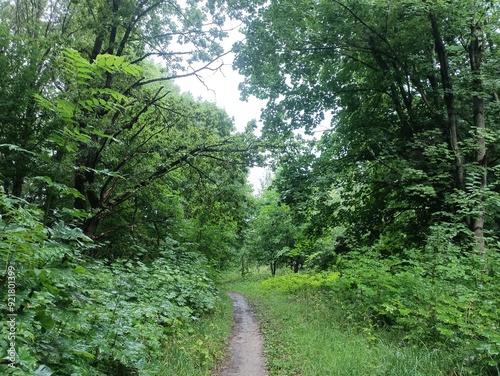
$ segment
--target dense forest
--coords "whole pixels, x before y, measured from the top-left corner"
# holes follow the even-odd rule
[[[446,375],[500,375],[500,189],[500,107],[499,2],[488,0],[339,0],[206,1],[122,0],[0,1],[0,276],[2,304],[0,373],[12,375],[169,375],[172,367],[164,353],[176,337],[186,342],[198,320],[217,310],[220,274],[239,266],[244,277],[252,266],[265,265],[272,277],[281,268],[289,268],[290,276],[271,278],[261,286],[292,291],[301,288],[341,309],[351,326],[403,334],[402,346],[424,346],[449,352],[455,361]],[[242,133],[223,109],[180,92],[172,80],[218,70],[222,56],[235,52],[234,68],[245,77],[240,87],[243,99],[253,96],[268,102],[261,114],[261,133],[252,121]],[[274,173],[258,196],[246,181],[251,167],[266,163]],[[239,20],[244,39],[227,52],[222,47],[227,19]],[[199,354],[202,364],[211,356],[201,340],[186,351]]]

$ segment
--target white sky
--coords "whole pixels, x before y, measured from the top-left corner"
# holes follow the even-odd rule
[[[231,68],[235,54],[228,54],[223,59],[224,65],[220,70],[215,72],[208,71],[200,73],[203,77],[203,83],[195,76],[180,78],[174,82],[180,87],[182,92],[191,92],[196,99],[200,97],[206,100],[215,103],[219,107],[225,109],[229,116],[233,118],[238,131],[243,131],[249,121],[254,119],[258,121],[260,117],[260,112],[266,103],[255,98],[251,98],[245,102],[240,100],[240,93],[238,89],[238,84],[243,81],[243,77]],[[258,192],[260,188],[260,180],[264,178],[265,174],[265,169],[256,167],[251,169],[248,181],[254,186],[254,192]],[[228,32],[231,34],[223,44],[226,50],[230,49],[233,43],[243,36],[236,30]]]

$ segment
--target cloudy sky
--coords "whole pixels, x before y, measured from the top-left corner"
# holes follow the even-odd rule
[[[206,71],[202,73],[203,79],[203,83],[196,76],[186,77],[176,80],[176,84],[180,87],[183,92],[191,92],[196,99],[200,97],[205,100],[216,103],[221,108],[225,109],[228,114],[233,118],[236,126],[239,131],[243,131],[248,122],[254,119],[258,120],[260,116],[260,111],[265,102],[252,98],[245,102],[240,100],[240,93],[238,89],[238,85],[244,78],[231,68],[234,57],[232,53],[223,58],[224,66],[219,70],[215,72]],[[254,187],[254,191],[258,191],[260,187],[260,181],[264,176],[265,170],[261,168],[253,168],[250,173],[249,181]],[[225,41],[224,46],[226,50],[230,49],[233,43],[242,37],[235,26],[234,30],[230,32],[230,37]]]

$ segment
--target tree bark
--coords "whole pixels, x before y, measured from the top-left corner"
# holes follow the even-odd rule
[[[244,279],[245,276],[245,257],[243,253],[241,256],[241,274]]]
[[[436,16],[432,11],[429,14],[434,42],[435,54],[436,52],[439,61],[441,78],[444,94],[444,98],[447,114],[447,127],[450,147],[455,156],[456,183],[456,187],[465,192],[465,161],[463,153],[458,143],[457,122],[457,118],[454,94],[453,93],[453,88],[449,65],[448,57],[444,42],[441,36]]]
[[[24,180],[23,176],[19,173],[16,172],[13,177],[12,182],[12,195],[15,197],[22,197],[22,192],[23,188]]]
[[[472,98],[474,123],[476,130],[476,141],[477,145],[476,156],[476,162],[479,168],[479,190],[483,190],[487,185],[487,155],[485,135],[486,130],[485,117],[484,100],[482,96],[483,89],[483,85],[481,77],[481,67],[483,56],[483,33],[480,25],[472,25],[471,30],[470,41],[468,47],[470,66],[473,78],[472,83],[472,88],[473,94]],[[479,214],[470,219],[470,228],[475,233],[478,249],[484,253],[485,249],[485,242],[483,229],[485,220],[484,195],[479,193],[478,198]]]

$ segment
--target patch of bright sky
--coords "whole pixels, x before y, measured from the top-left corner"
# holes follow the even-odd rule
[[[260,117],[261,109],[265,106],[265,102],[252,97],[245,101],[240,100],[240,93],[238,87],[239,83],[243,81],[243,77],[231,68],[234,58],[234,54],[230,53],[214,63],[213,67],[218,67],[222,62],[223,64],[218,70],[214,71],[206,70],[200,73],[201,78],[195,76],[185,77],[176,80],[175,82],[180,88],[182,92],[190,92],[194,98],[198,98],[215,103],[219,107],[225,110],[234,120],[237,131],[243,131],[250,120],[258,120]],[[264,178],[266,173],[266,168],[255,167],[251,169],[248,180],[253,187],[254,192],[258,192],[261,186],[261,182]],[[238,25],[232,25],[230,24],[225,26],[229,31],[229,37],[222,43],[225,50],[228,51],[236,41],[240,40],[244,37],[238,30]]]
[[[219,69],[212,71],[207,69],[201,72],[196,76],[183,77],[175,81],[180,88],[182,92],[190,92],[194,98],[198,98],[215,103],[219,107],[225,110],[234,120],[237,131],[243,131],[250,120],[257,120],[258,127],[261,111],[265,105],[265,101],[251,97],[246,101],[241,101],[238,86],[243,80],[243,76],[231,68],[235,57],[233,53],[229,53],[218,61],[214,63],[212,67],[217,67],[223,64]],[[254,193],[258,194],[269,179],[269,169],[259,167],[255,167],[250,170],[248,181],[253,187]],[[224,28],[228,31],[228,37],[221,43],[225,51],[229,51],[235,42],[243,39],[243,35],[239,31],[239,25],[228,20]],[[314,132],[314,136],[305,136],[302,131],[298,131],[298,134],[302,134],[306,139],[319,138],[324,131],[330,128],[330,124],[332,116],[326,113],[324,122]],[[197,69],[199,66],[194,66],[190,69]],[[180,73],[189,73],[189,71]]]

